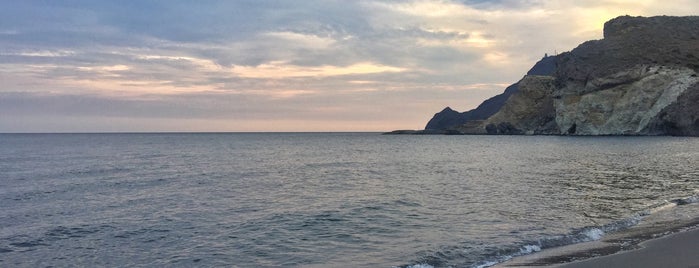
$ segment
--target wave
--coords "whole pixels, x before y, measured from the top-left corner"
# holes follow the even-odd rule
[[[699,203],[699,189],[693,195],[660,202],[647,207],[647,208],[627,218],[599,226],[589,226],[573,230],[567,234],[558,235],[545,237],[508,245],[493,249],[481,256],[480,260],[473,263],[459,263],[452,258],[446,252],[454,252],[454,249],[449,249],[444,252],[436,252],[429,257],[425,258],[415,264],[402,266],[406,268],[431,268],[445,266],[451,267],[456,262],[455,266],[462,266],[480,268],[490,267],[510,260],[516,257],[527,255],[547,249],[593,241],[602,239],[605,235],[626,230],[641,223],[643,219],[658,212],[680,206],[691,204]]]

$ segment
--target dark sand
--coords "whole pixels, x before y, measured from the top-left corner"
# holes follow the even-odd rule
[[[616,254],[594,258],[590,259],[558,266],[564,268],[610,267],[635,267],[639,268],[676,267],[694,267],[699,268],[699,229],[692,230],[678,233],[652,240],[647,241],[640,244],[641,248],[636,250],[624,251]]]
[[[598,267],[684,267],[699,268],[699,203],[671,207],[648,216],[638,225],[619,232],[607,234],[600,240],[547,249],[533,254],[517,257],[509,261],[497,265],[494,267],[562,267],[567,268]]]

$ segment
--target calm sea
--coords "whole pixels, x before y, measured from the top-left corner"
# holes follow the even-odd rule
[[[246,267],[309,266],[326,267],[386,267],[410,265],[472,267],[492,263],[543,248],[591,240],[638,223],[649,210],[674,199],[696,200],[699,183],[699,138],[658,137],[591,137],[459,136],[386,136],[373,133],[225,133],[213,134],[0,134],[0,267],[92,266],[125,267],[233,266]]]

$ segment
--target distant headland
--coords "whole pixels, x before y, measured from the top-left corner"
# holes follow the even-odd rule
[[[489,134],[512,135],[658,135],[699,136],[699,16],[674,17],[668,16],[646,17],[621,16],[604,23],[604,39],[584,42],[572,51],[542,58],[520,81],[506,88],[504,92],[485,101],[475,109],[464,112],[457,112],[448,107],[434,115],[423,130],[397,130],[386,134]]]

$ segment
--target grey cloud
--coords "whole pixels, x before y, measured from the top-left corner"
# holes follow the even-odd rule
[[[116,99],[90,95],[48,95],[25,93],[0,93],[0,112],[6,117],[31,116],[56,116],[68,118],[85,116],[106,118],[121,117],[131,118],[196,119],[231,119],[243,116],[247,119],[258,120],[272,120],[302,118],[315,118],[321,120],[358,120],[374,117],[385,119],[395,118],[394,114],[379,115],[374,112],[385,109],[410,109],[413,104],[405,103],[398,105],[403,100],[411,99],[416,95],[431,94],[423,90],[413,90],[399,94],[382,91],[349,94],[342,98],[325,95],[309,95],[286,99],[276,99],[254,98],[248,96],[234,95],[189,94],[184,96],[160,97],[154,100],[140,99]]]
[[[539,21],[523,22],[519,25],[490,27],[488,18],[464,18],[457,25],[470,25],[482,32],[480,36],[499,40],[494,49],[522,56],[509,66],[481,65],[487,49],[447,44],[469,38],[469,34],[430,29],[424,19],[387,9],[377,9],[372,3],[396,3],[382,0],[342,1],[264,1],[256,0],[222,1],[207,0],[201,1],[98,1],[88,0],[42,1],[27,0],[0,2],[0,75],[26,77],[32,82],[32,91],[59,92],[63,95],[0,93],[0,117],[17,116],[61,116],[68,118],[90,114],[101,118],[168,119],[245,118],[261,120],[307,118],[322,120],[360,120],[379,116],[386,120],[401,118],[405,114],[385,111],[410,111],[428,116],[448,105],[453,106],[463,103],[474,106],[482,99],[499,91],[459,90],[460,86],[475,83],[514,83],[543,53],[552,51],[543,40],[574,45],[577,37],[556,37],[567,25],[554,18],[546,25]],[[257,66],[279,60],[295,66],[348,66],[362,62],[403,68],[407,71],[322,77],[262,79],[238,77],[227,69],[233,66]],[[54,82],[73,79],[101,80],[135,89],[138,81],[156,81],[177,89],[205,86],[220,94],[149,95],[138,99],[83,94],[96,90],[72,85],[63,85]],[[543,1],[485,0],[462,0],[462,4],[485,10],[510,10],[541,6]],[[335,41],[325,47],[310,43],[294,43],[269,33],[296,33]],[[144,58],[139,55],[187,57],[209,60],[223,67],[220,71],[206,69],[191,60],[170,58]],[[23,55],[27,51],[71,51],[65,55],[40,57]],[[21,90],[23,85],[18,77],[9,82],[0,91]],[[128,69],[99,70],[100,66],[126,65]],[[294,90],[309,92],[284,98],[281,93]],[[572,48],[561,45],[558,51]]]
[[[87,115],[99,117],[163,118],[207,118],[233,115],[245,111],[249,112],[251,107],[246,104],[245,97],[240,97],[235,105],[220,107],[224,103],[215,103],[216,97],[211,98],[192,96],[183,97],[159,98],[154,100],[142,99],[117,99],[92,95],[54,95],[23,93],[0,93],[0,111],[7,116],[57,115],[62,116],[78,116]],[[221,108],[225,108],[222,112]]]
[[[42,3],[24,1],[17,6],[8,9],[3,13],[25,13],[32,8],[38,6],[36,13],[54,15],[36,18],[42,27],[29,27],[28,18],[15,17],[7,28],[18,29],[19,33],[9,40],[0,41],[3,47],[17,50],[27,48],[65,48],[85,50],[110,48],[116,50],[129,47],[148,48],[158,51],[176,50],[211,59],[224,66],[237,65],[254,66],[274,60],[287,60],[299,65],[347,65],[359,61],[377,61],[384,64],[402,64],[404,58],[414,55],[416,38],[447,39],[466,37],[444,32],[428,32],[415,27],[404,30],[385,28],[375,28],[368,20],[369,13],[364,5],[345,1],[300,2],[260,1],[206,1],[193,4],[188,1],[69,1]],[[290,46],[291,44],[260,37],[260,32],[287,31],[335,39],[339,42],[333,49],[321,50]],[[91,61],[110,62],[111,58],[92,53],[88,55],[99,56]],[[443,57],[439,59],[464,59],[457,57]],[[183,42],[189,46],[179,46],[176,42]],[[424,60],[419,58],[410,61]]]
[[[523,8],[536,6],[540,6],[544,4],[542,0],[460,0],[459,2],[472,7],[480,9],[519,9]]]

